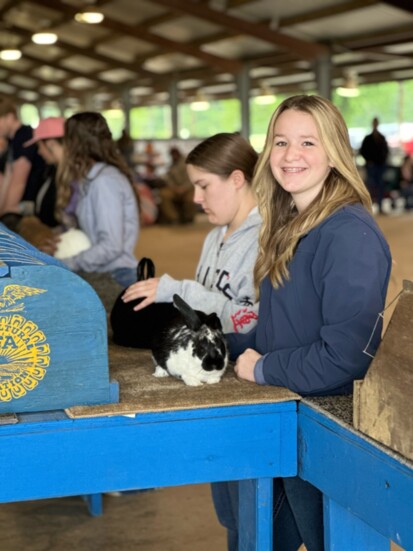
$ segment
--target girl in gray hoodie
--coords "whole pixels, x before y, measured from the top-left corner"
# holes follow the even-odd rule
[[[134,309],[138,312],[153,303],[170,303],[175,293],[181,296],[192,308],[204,311],[208,314],[214,312],[219,316],[225,333],[234,332],[244,333],[253,328],[257,321],[258,304],[255,294],[253,280],[253,270],[258,250],[258,238],[261,222],[251,184],[253,174],[258,155],[246,139],[237,133],[219,133],[203,141],[190,152],[186,160],[188,175],[195,189],[194,202],[202,207],[210,222],[217,226],[206,237],[196,272],[195,280],[185,280],[179,281],[166,274],[159,278],[153,278],[132,284],[123,295],[124,302],[129,302],[138,298],[144,298]]]

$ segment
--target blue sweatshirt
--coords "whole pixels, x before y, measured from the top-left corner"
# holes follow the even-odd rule
[[[267,277],[261,284],[258,323],[254,330],[244,335],[227,334],[232,359],[248,348],[254,349],[264,356],[256,364],[254,374],[257,383],[283,386],[303,395],[341,394],[351,392],[353,381],[364,376],[381,339],[382,319],[379,314],[384,308],[391,267],[391,257],[388,245],[373,218],[360,204],[341,209],[326,219],[301,239],[289,267],[290,278],[276,290]]]

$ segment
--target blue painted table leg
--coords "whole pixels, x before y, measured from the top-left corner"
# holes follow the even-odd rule
[[[103,514],[103,497],[101,493],[96,494],[90,494],[82,496],[87,504],[89,511],[92,516],[99,516]]]
[[[244,480],[239,482],[239,551],[267,551],[272,548],[273,486],[273,478],[263,478],[261,479]]]
[[[351,550],[356,551],[390,551],[390,541],[368,525],[335,502],[324,496],[324,513],[325,535],[325,547],[326,551],[347,551]]]

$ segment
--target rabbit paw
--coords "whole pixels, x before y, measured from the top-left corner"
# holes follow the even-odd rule
[[[156,365],[155,370],[154,374],[152,375],[159,378],[164,377],[168,377],[169,375],[169,374],[165,369],[158,365]]]
[[[182,377],[183,382],[188,386],[194,386],[192,387],[198,386],[202,386],[203,383],[198,379],[197,378],[189,377]]]
[[[215,384],[220,382],[221,378],[222,377],[217,377],[213,378],[210,378],[205,381],[208,384]]]

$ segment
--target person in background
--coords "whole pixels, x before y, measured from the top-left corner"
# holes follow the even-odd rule
[[[405,202],[404,208],[409,211],[413,209],[413,154],[407,154],[404,158],[401,167],[400,190],[400,195],[404,198]]]
[[[250,144],[239,133],[219,133],[203,141],[190,152],[186,160],[186,166],[193,190],[194,200],[206,213],[210,222],[216,226],[206,237],[196,271],[196,279],[179,281],[166,274],[158,278],[153,278],[133,284],[124,292],[123,299],[126,303],[139,298],[145,299],[134,309],[138,311],[146,308],[153,303],[169,303],[173,311],[172,298],[176,292],[194,308],[208,313],[217,312],[225,331],[246,332],[256,324],[258,307],[253,282],[253,269],[258,249],[258,234],[261,222],[251,184],[254,169],[257,159],[257,154]],[[148,323],[151,323],[150,316],[156,317],[157,311],[155,307],[148,316]]]
[[[157,170],[155,165],[150,161],[144,163],[142,170],[138,171],[138,176],[139,180],[146,184],[157,196],[158,194],[158,190],[166,184],[157,174]]]
[[[185,164],[185,159],[180,150],[173,146],[170,151],[172,162],[171,166],[162,179],[162,185],[159,190],[159,222],[166,224],[185,224],[193,222],[196,212],[196,207],[194,201],[194,189],[188,176]]]
[[[117,145],[120,152],[123,156],[131,170],[135,169],[134,168],[134,162],[133,158],[134,152],[134,143],[127,129],[123,129],[120,138],[116,141]]]
[[[43,177],[43,182],[38,192],[35,200],[32,214],[6,213],[0,217],[0,221],[10,229],[19,234],[30,243],[38,248],[44,246],[45,242],[52,238],[54,232],[59,224],[55,216],[56,200],[56,165],[62,157],[63,148],[64,118],[60,117],[49,117],[39,122],[38,127],[34,130],[32,139],[24,143],[24,147],[31,147],[36,143],[39,153],[46,163],[46,167]]]
[[[4,176],[6,171],[6,167],[8,155],[8,140],[4,137],[0,136],[0,179],[1,177],[0,184],[1,187],[2,183],[2,179]]]
[[[9,174],[4,178],[2,187],[0,191],[0,215],[7,213],[32,214],[37,194],[43,182],[43,176],[46,164],[38,153],[36,144],[26,148],[23,144],[32,138],[33,132],[31,126],[23,125],[18,116],[16,105],[7,98],[1,97],[0,102],[0,137],[7,138],[9,145]]]
[[[354,380],[364,377],[381,339],[382,318],[391,268],[391,255],[387,244],[372,215],[371,198],[355,166],[347,129],[341,114],[331,102],[321,97],[301,95],[288,98],[279,105],[270,122],[264,148],[257,165],[253,185],[263,220],[254,275],[260,302],[257,325],[247,334],[227,334],[227,340],[238,378],[258,384],[283,386],[302,395],[333,395],[351,393]],[[304,543],[308,551],[323,551],[323,513],[321,492],[305,481],[295,477],[275,480],[274,533],[274,550],[295,551]],[[221,522],[228,530],[229,550],[237,550],[238,530],[237,521],[238,495],[235,483],[214,485],[214,503]]]
[[[55,217],[56,199],[56,172],[58,163],[62,160],[63,154],[63,145],[64,127],[65,119],[62,117],[49,117],[40,121],[38,127],[34,130],[32,139],[24,144],[26,148],[31,146],[37,144],[39,154],[43,159],[47,165],[42,186],[40,188],[35,201],[34,213],[43,224],[51,227],[55,227],[59,224]]]
[[[74,271],[110,273],[119,284],[124,287],[136,280],[137,260],[134,253],[139,233],[139,217],[136,198],[132,185],[132,177],[126,163],[117,148],[105,119],[101,114],[94,112],[82,112],[72,116],[65,121],[62,160],[59,164],[57,175],[57,215],[60,221],[64,221],[68,216],[75,216],[79,227],[88,237],[91,242],[91,247],[81,253],[61,259],[63,263]],[[49,252],[53,253],[53,243]]]
[[[7,170],[8,152],[8,140],[0,135],[0,200],[2,195],[1,190],[4,190],[7,184],[7,180],[6,179],[8,174]],[[1,215],[0,220],[1,222]]]
[[[379,122],[377,117],[372,120],[372,132],[364,138],[359,152],[366,162],[366,167],[367,185],[373,200],[377,202],[379,208],[379,212],[383,214],[382,203],[385,192],[385,185],[384,176],[389,149],[386,139],[378,130]]]

